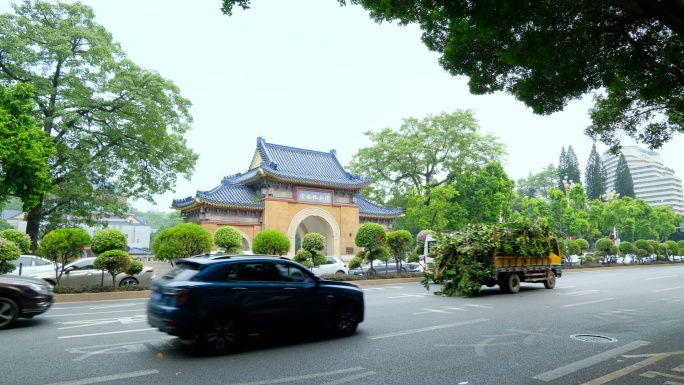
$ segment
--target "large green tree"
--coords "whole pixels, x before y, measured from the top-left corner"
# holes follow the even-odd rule
[[[0,84],[0,202],[8,201],[11,197],[23,200],[23,209],[27,210],[39,203],[43,195],[51,190],[51,177],[49,172],[48,161],[56,153],[51,140],[43,131],[31,114],[34,107],[34,99],[33,86],[29,84],[18,84],[8,88]]]
[[[634,186],[632,176],[626,160],[624,154],[620,154],[620,156],[616,167],[614,187],[615,193],[619,194],[620,197],[630,197],[635,198]]]
[[[123,215],[127,205],[119,198],[124,197],[152,201],[153,195],[167,191],[175,185],[177,173],[189,178],[198,156],[187,147],[183,134],[189,130],[192,119],[189,113],[190,102],[181,96],[178,87],[155,72],[141,68],[128,58],[106,29],[95,22],[95,16],[91,8],[79,2],[73,4],[26,0],[18,5],[13,5],[15,14],[0,14],[0,81],[6,84],[33,84],[36,119],[56,149],[56,155],[49,161],[52,190],[32,205],[28,215],[27,231],[35,247],[42,221],[57,222],[68,214],[73,221],[93,225],[106,215]]]
[[[684,50],[684,3],[676,0],[598,0],[591,2],[568,0],[511,0],[507,1],[473,0],[468,1],[438,0],[391,1],[385,0],[337,0],[341,4],[359,4],[370,12],[370,17],[377,22],[396,21],[401,25],[416,24],[423,30],[422,39],[429,50],[440,53],[439,64],[451,74],[468,76],[471,94],[483,94],[504,91],[513,95],[538,114],[550,114],[563,109],[569,101],[580,98],[588,92],[596,91],[595,104],[590,113],[592,123],[585,132],[616,150],[623,134],[657,149],[675,133],[684,131],[684,113],[682,91],[684,87],[684,69],[681,54]],[[248,8],[251,0],[222,0],[224,14],[231,14],[235,5]]]
[[[353,157],[349,167],[352,172],[373,177],[375,184],[372,194],[377,201],[388,202],[391,198],[400,199],[412,188],[414,192],[426,198],[425,204],[429,205],[429,199],[431,190],[483,166],[491,161],[500,160],[505,153],[504,145],[491,135],[481,133],[473,112],[469,110],[458,110],[453,113],[442,113],[438,115],[429,115],[421,120],[414,118],[404,119],[404,124],[397,130],[385,128],[377,132],[369,131],[364,133],[374,145],[362,148]]]
[[[566,151],[564,146],[562,146],[559,158],[557,170],[558,177],[557,182],[557,188],[562,191],[564,190],[563,180],[566,179],[568,168],[568,160]]]
[[[569,181],[573,181],[575,183],[581,183],[581,174],[579,162],[576,154],[572,146],[573,145],[569,145],[566,153],[567,161],[567,165],[566,172],[563,176],[567,176]]]
[[[549,190],[556,185],[558,178],[558,169],[553,164],[549,164],[542,170],[534,174],[530,172],[527,178],[520,178],[516,183],[516,194],[520,197],[537,198],[541,198],[545,200],[549,200]]]
[[[594,143],[585,167],[585,187],[589,201],[596,199],[600,199],[602,195],[606,193],[606,174],[600,157],[596,149],[596,145]]]
[[[450,228],[458,228],[467,223],[497,223],[503,218],[507,218],[510,205],[513,195],[514,181],[509,179],[500,162],[492,162],[472,174],[464,174],[454,183],[459,194],[453,198],[453,204],[461,209],[461,215],[453,218]]]

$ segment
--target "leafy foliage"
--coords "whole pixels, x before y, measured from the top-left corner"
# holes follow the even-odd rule
[[[10,271],[14,270],[15,266],[8,261],[17,260],[21,254],[19,247],[13,242],[4,238],[0,238],[0,274],[4,274]]]
[[[224,252],[241,254],[242,252],[241,245],[242,247],[242,236],[238,229],[232,226],[225,226],[218,228],[214,235],[214,244],[221,248],[226,251]]]
[[[27,231],[35,247],[42,223],[59,223],[68,213],[72,221],[94,225],[110,215],[123,215],[127,207],[121,196],[152,201],[154,195],[171,190],[179,174],[189,179],[198,155],[188,148],[183,135],[189,130],[192,119],[189,113],[191,103],[181,96],[177,86],[155,72],[141,68],[129,59],[104,27],[96,23],[92,8],[79,2],[72,3],[24,0],[22,4],[12,5],[15,14],[0,14],[0,81],[6,84],[33,84],[34,101],[37,106],[33,111],[37,124],[43,128],[43,136],[50,139],[56,152],[49,162],[50,194],[43,194],[35,198],[27,195],[25,205],[29,209]],[[39,159],[45,150],[31,158]],[[38,174],[38,182],[44,179]]]
[[[151,246],[152,251],[156,259],[173,262],[174,260],[200,254],[210,251],[212,246],[212,242],[211,235],[208,230],[197,224],[193,223],[183,223],[162,231],[155,238]]]
[[[106,251],[115,250],[127,251],[128,243],[126,236],[122,231],[111,228],[104,228],[94,233],[92,240],[91,251],[95,254],[100,254]]]
[[[281,255],[285,254],[290,251],[291,244],[289,239],[285,234],[278,230],[274,229],[266,229],[257,234],[254,239],[252,248],[253,252],[258,254]]]
[[[135,264],[126,251],[119,249],[110,249],[100,253],[95,259],[94,264],[95,269],[107,271],[112,277],[112,287],[116,289],[116,276],[121,273],[125,272],[129,270],[134,271],[139,267],[138,273],[142,270],[142,264]]]
[[[91,243],[91,236],[83,229],[78,227],[76,228],[65,228],[54,230],[46,234],[42,239],[36,253],[56,263],[61,264],[62,268],[58,269],[55,277],[58,286],[64,270],[65,266],[74,259],[78,258],[81,254],[84,247]]]
[[[371,222],[366,222],[358,229],[355,239],[355,245],[366,249],[367,250],[356,254],[363,260],[371,262],[375,259],[382,259],[382,255],[389,254],[385,248],[387,237],[386,229],[381,225]]]
[[[392,232],[387,235],[387,247],[391,257],[395,258],[397,273],[401,273],[401,266],[399,261],[405,261],[412,248],[413,242],[413,237],[411,233],[405,230],[398,230]]]
[[[52,187],[48,165],[48,161],[55,153],[55,149],[50,139],[37,124],[35,118],[31,115],[34,107],[34,99],[33,86],[29,84],[18,84],[8,89],[0,83],[0,166],[0,202],[4,201],[11,196],[21,199],[24,203],[24,208],[28,209],[38,204],[43,195],[51,191]]]
[[[0,237],[15,243],[18,247],[21,253],[27,253],[30,249],[31,241],[27,234],[18,230],[14,229],[8,229],[0,231]]]
[[[318,233],[307,233],[302,240],[302,248],[297,253],[294,258],[294,260],[301,263],[307,267],[310,268],[326,263],[327,259],[320,251],[324,249],[326,240],[324,236]]]
[[[0,218],[0,230],[12,229],[13,227],[9,222],[2,218]]]

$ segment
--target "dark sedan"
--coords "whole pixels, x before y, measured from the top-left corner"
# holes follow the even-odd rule
[[[47,311],[51,306],[54,300],[53,288],[45,281],[37,279],[15,275],[0,275],[0,330],[7,328],[18,318],[31,318]]]

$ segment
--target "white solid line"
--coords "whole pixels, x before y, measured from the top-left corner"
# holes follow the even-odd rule
[[[659,292],[672,290],[679,289],[680,289],[684,286],[676,286],[678,287],[674,287],[665,289],[654,290],[653,292]]]
[[[55,310],[62,310],[83,309],[92,309],[90,310],[98,309],[111,308],[122,307],[126,307],[138,305],[144,305],[144,303],[129,303],[131,304],[111,305],[94,305],[84,306],[62,307],[51,307],[50,311]]]
[[[555,289],[563,289],[574,288],[577,286],[561,286],[563,287],[556,286]]]
[[[391,333],[375,336],[369,337],[369,339],[379,339],[400,336],[410,334],[435,330],[451,327],[459,326],[478,323],[489,321],[489,319],[477,319],[475,320],[465,321],[449,324],[440,325],[410,330],[399,332]]]
[[[234,384],[231,385],[262,385],[275,384],[287,382],[297,381],[314,378],[323,377],[329,376],[337,374],[346,373],[363,370],[365,368],[359,367],[351,367],[353,368],[344,369],[333,371],[327,372],[317,373],[306,375],[276,379],[244,383]]]
[[[346,383],[354,381],[359,379],[365,377],[376,374],[376,372],[372,371],[368,371],[370,372],[365,372],[346,377],[333,381],[322,384],[323,385],[334,385]]]
[[[601,362],[623,354],[630,351],[650,344],[650,342],[642,341],[634,341],[623,346],[589,357],[568,365],[534,376],[533,378],[548,382],[580,370],[584,369]]]
[[[47,385],[82,385],[91,384],[109,381],[113,381],[142,376],[154,374],[158,374],[160,372],[155,369],[151,370],[147,370],[111,375],[96,377],[89,378],[78,380],[62,382],[50,384]]]
[[[126,333],[133,332],[146,331],[155,330],[159,330],[156,328],[146,328],[144,329],[139,329],[129,330],[110,332],[96,333],[79,335],[61,336],[57,338],[62,339],[75,338],[86,337],[103,335],[116,334]]]
[[[102,312],[81,313],[69,314],[49,315],[44,317],[61,317],[72,316],[89,315],[102,314],[117,313],[126,312],[137,311],[144,312],[147,310],[145,309],[129,309],[127,310],[110,311]]]
[[[677,275],[672,275],[670,276],[655,277],[649,278],[644,279],[646,280],[653,280],[665,278],[677,277]]]
[[[564,305],[559,306],[561,307],[570,307],[579,306],[583,305],[596,303],[603,302],[615,299],[616,298],[606,298],[604,299],[603,299],[591,301],[579,303],[570,304]]]

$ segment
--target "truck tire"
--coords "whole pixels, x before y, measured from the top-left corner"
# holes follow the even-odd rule
[[[547,280],[544,281],[544,285],[546,289],[553,289],[555,286],[556,281],[556,277],[555,273],[551,270],[550,269],[547,273]]]
[[[520,288],[521,280],[520,282],[520,277],[518,274],[512,273],[507,277],[505,285],[506,287],[506,292],[509,293],[514,294],[519,292]]]

